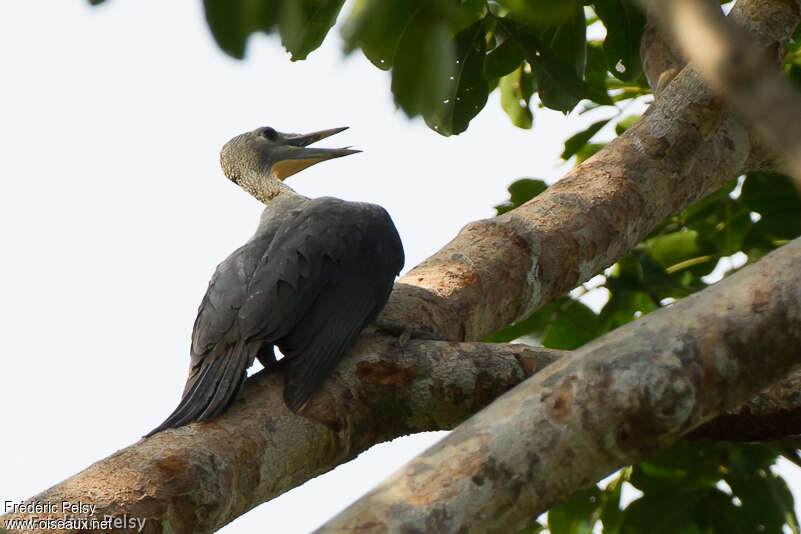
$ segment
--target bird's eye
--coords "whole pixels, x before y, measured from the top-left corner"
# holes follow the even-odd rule
[[[275,129],[271,128],[272,127],[267,127],[262,130],[260,135],[265,138],[271,141],[275,141],[277,139],[278,135]]]

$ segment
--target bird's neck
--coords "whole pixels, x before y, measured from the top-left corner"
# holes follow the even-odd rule
[[[267,204],[280,195],[296,195],[293,189],[271,175],[266,177],[262,174],[255,176],[249,176],[240,181],[240,186],[262,203]]]

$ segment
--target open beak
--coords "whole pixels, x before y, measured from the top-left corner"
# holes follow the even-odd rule
[[[319,148],[306,148],[311,144],[345,130],[348,127],[341,127],[305,134],[287,134],[284,149],[280,153],[279,159],[272,164],[272,173],[277,179],[282,180],[310,166],[320,162],[360,152],[361,151],[348,148],[327,149]]]
[[[319,131],[307,134],[287,134],[287,138],[286,143],[294,146],[305,147],[318,141],[346,130],[348,126]]]

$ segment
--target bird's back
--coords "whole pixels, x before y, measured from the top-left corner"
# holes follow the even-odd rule
[[[297,195],[280,195],[266,206],[254,237],[218,265],[199,308],[192,335],[190,374],[180,406],[163,424],[152,432],[216,416],[232,402],[244,382],[246,369],[257,355],[272,354],[272,346],[277,345],[285,356],[281,365],[285,374],[285,400],[291,409],[299,409],[331,372],[364,327],[376,318],[385,304],[396,276],[403,266],[404,256],[400,238],[387,212],[380,206],[325,197],[311,200]]]

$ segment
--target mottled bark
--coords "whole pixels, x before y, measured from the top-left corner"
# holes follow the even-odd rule
[[[748,399],[801,364],[801,237],[717,284],[614,331],[563,358],[501,397],[320,529],[320,533],[436,532],[441,533],[509,533],[523,528],[543,512],[620,467],[643,460],[717,414]]]
[[[243,397],[224,416],[212,422],[198,423],[154,435],[118,452],[31,499],[43,503],[96,503],[95,517],[114,516],[146,519],[144,533],[202,533],[216,530],[248,510],[351,459],[374,444],[414,432],[450,429],[529,375],[554,361],[564,352],[513,344],[461,343],[411,340],[401,348],[394,338],[366,335],[300,415],[288,411],[282,399],[282,376],[263,372],[247,381]],[[43,514],[3,515],[3,519],[34,516],[59,518],[64,514]]]
[[[742,406],[724,413],[693,431],[687,436],[692,439],[709,439],[744,442],[762,442],[779,440],[801,434],[801,372],[795,372],[778,383],[760,393]]]
[[[640,53],[644,72],[654,96],[659,96],[667,85],[671,82],[684,66],[684,60],[679,56],[675,44],[667,39],[660,29],[650,22],[650,18],[645,27],[641,39],[641,46]]]
[[[787,169],[801,190],[801,95],[779,71],[776,64],[787,52],[780,42],[767,42],[753,38],[746,29],[728,22],[722,13],[717,2],[700,2],[696,0],[640,0],[652,8],[653,18],[669,30],[670,34],[680,46],[684,56],[691,60],[706,82],[736,111],[738,116],[754,131],[766,145],[774,147],[780,152]],[[773,24],[787,24],[784,32],[793,30],[798,22],[792,12],[798,13],[799,5],[796,0],[770,1],[784,5],[782,11],[772,5]],[[754,2],[756,8],[760,2]]]
[[[685,68],[667,85],[643,117],[627,131],[528,204],[501,216],[468,224],[452,242],[401,278],[384,313],[384,318],[453,340],[477,340],[526,315],[574,287],[619,259],[658,224],[746,170],[754,146],[747,130],[703,83],[696,70]],[[783,51],[790,33],[799,21],[799,12],[788,0],[740,0],[728,16],[767,47]]]

